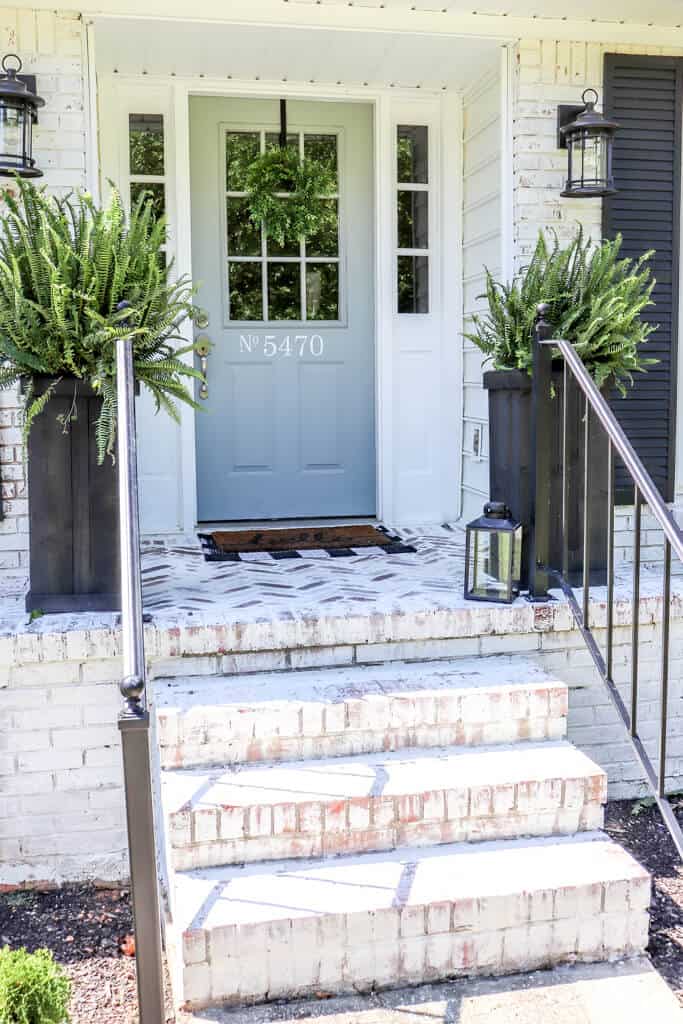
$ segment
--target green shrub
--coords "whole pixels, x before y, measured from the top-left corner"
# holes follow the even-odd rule
[[[496,282],[487,269],[486,274],[486,312],[472,316],[473,330],[465,334],[485,355],[495,369],[518,369],[531,372],[532,356],[532,333],[537,304],[544,302],[550,306],[549,319],[556,337],[570,340],[599,387],[611,380],[623,394],[625,382],[633,383],[632,374],[657,361],[643,357],[639,349],[656,327],[640,319],[643,310],[652,305],[651,295],[655,283],[648,264],[653,252],[646,252],[637,260],[620,258],[621,236],[596,244],[585,240],[580,228],[570,245],[562,249],[556,236],[551,244],[542,231],[529,265],[508,284]]]
[[[201,374],[181,358],[195,346],[182,344],[181,326],[194,312],[191,284],[185,279],[175,280],[163,251],[167,233],[164,219],[157,217],[147,194],[143,192],[126,219],[118,192],[114,188],[106,205],[99,208],[85,192],[57,198],[27,182],[16,179],[17,196],[5,190],[6,215],[0,218],[0,389],[23,382],[26,395],[25,432],[50,399],[53,387],[38,397],[34,390],[34,376],[73,377],[87,381],[102,398],[102,409],[96,425],[99,461],[114,450],[116,423],[115,339],[130,333],[133,339],[133,359],[136,378],[152,395],[158,407],[177,419],[176,399],[197,407],[187,386],[189,378],[201,378]],[[131,306],[123,313],[116,308],[123,299]]]
[[[62,967],[55,962],[51,952],[43,948],[30,955],[24,948],[13,950],[6,947],[0,950],[0,1024],[64,1024],[69,1021],[67,1009],[71,992],[70,982]]]

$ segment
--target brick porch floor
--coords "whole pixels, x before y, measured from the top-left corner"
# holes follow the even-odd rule
[[[142,558],[144,607],[157,627],[245,622],[282,621],[311,617],[340,618],[351,615],[413,615],[432,612],[483,611],[489,606],[474,605],[463,598],[464,570],[464,530],[446,525],[400,529],[400,537],[417,548],[416,553],[387,555],[379,548],[361,549],[355,557],[333,558],[323,551],[309,551],[298,559],[276,561],[266,554],[245,555],[239,563],[206,562],[195,536],[176,543],[148,539],[144,544]],[[27,577],[6,575],[0,582],[0,636],[24,631],[29,626],[23,603]],[[116,615],[104,613],[49,615],[30,624],[30,630],[55,632],[116,627]],[[641,582],[641,599],[661,597],[661,567],[643,566]],[[630,566],[617,566],[616,598],[629,602],[631,591]],[[683,589],[681,567],[674,564],[674,600]],[[591,597],[599,604],[605,600],[605,588],[594,588]],[[527,603],[521,598],[515,603],[521,607]]]

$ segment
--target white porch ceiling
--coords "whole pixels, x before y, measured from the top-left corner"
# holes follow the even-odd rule
[[[96,22],[96,57],[98,69],[105,73],[190,76],[203,75],[207,78],[300,82],[339,83],[350,86],[367,85],[430,89],[464,89],[497,61],[500,43],[493,39],[458,39],[453,36],[318,28],[284,27],[131,19],[104,19]]]

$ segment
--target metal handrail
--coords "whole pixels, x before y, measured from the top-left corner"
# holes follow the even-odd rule
[[[532,395],[532,432],[533,446],[531,491],[529,595],[531,600],[547,599],[551,579],[562,589],[594,664],[612,702],[678,852],[683,860],[683,832],[665,792],[668,728],[671,567],[672,549],[683,562],[683,534],[659,491],[573,346],[567,340],[554,338],[547,317],[550,307],[542,303],[538,308],[534,331]],[[656,770],[638,733],[639,691],[639,617],[642,505],[644,499],[665,535],[664,557],[658,766]],[[630,708],[625,702],[613,678],[615,453],[620,457],[634,484],[633,599],[631,638]],[[591,540],[591,443],[594,416],[605,431],[607,442],[607,594],[606,649],[604,657],[592,629],[590,616]],[[569,537],[569,514],[570,434],[569,395],[570,376],[584,395],[583,432],[583,600],[580,606],[570,580]],[[551,362],[557,351],[564,360],[564,384],[562,418],[562,552],[551,551],[550,528],[551,488],[551,458],[547,435],[551,422]]]
[[[571,343],[562,339],[541,339],[538,343],[558,350],[571,370],[576,382],[586,397],[617,452],[654,517],[659,524],[677,556],[683,561],[683,532],[676,522],[659,491],[618,421],[615,415],[588,372]]]
[[[118,721],[121,736],[136,953],[137,982],[140,1024],[165,1024],[161,929],[152,792],[150,752],[150,719],[146,704],[146,674],[142,601],[136,431],[135,426],[135,387],[131,336],[117,338],[116,349],[118,443],[118,480],[120,525],[121,615],[123,675],[120,687],[125,702]]]

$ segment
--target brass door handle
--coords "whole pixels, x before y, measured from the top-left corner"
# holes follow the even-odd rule
[[[196,351],[200,358],[200,369],[205,379],[201,382],[199,390],[199,398],[203,400],[207,399],[209,395],[208,385],[206,379],[208,372],[208,358],[211,348],[211,343],[208,335],[199,335],[196,340]]]

